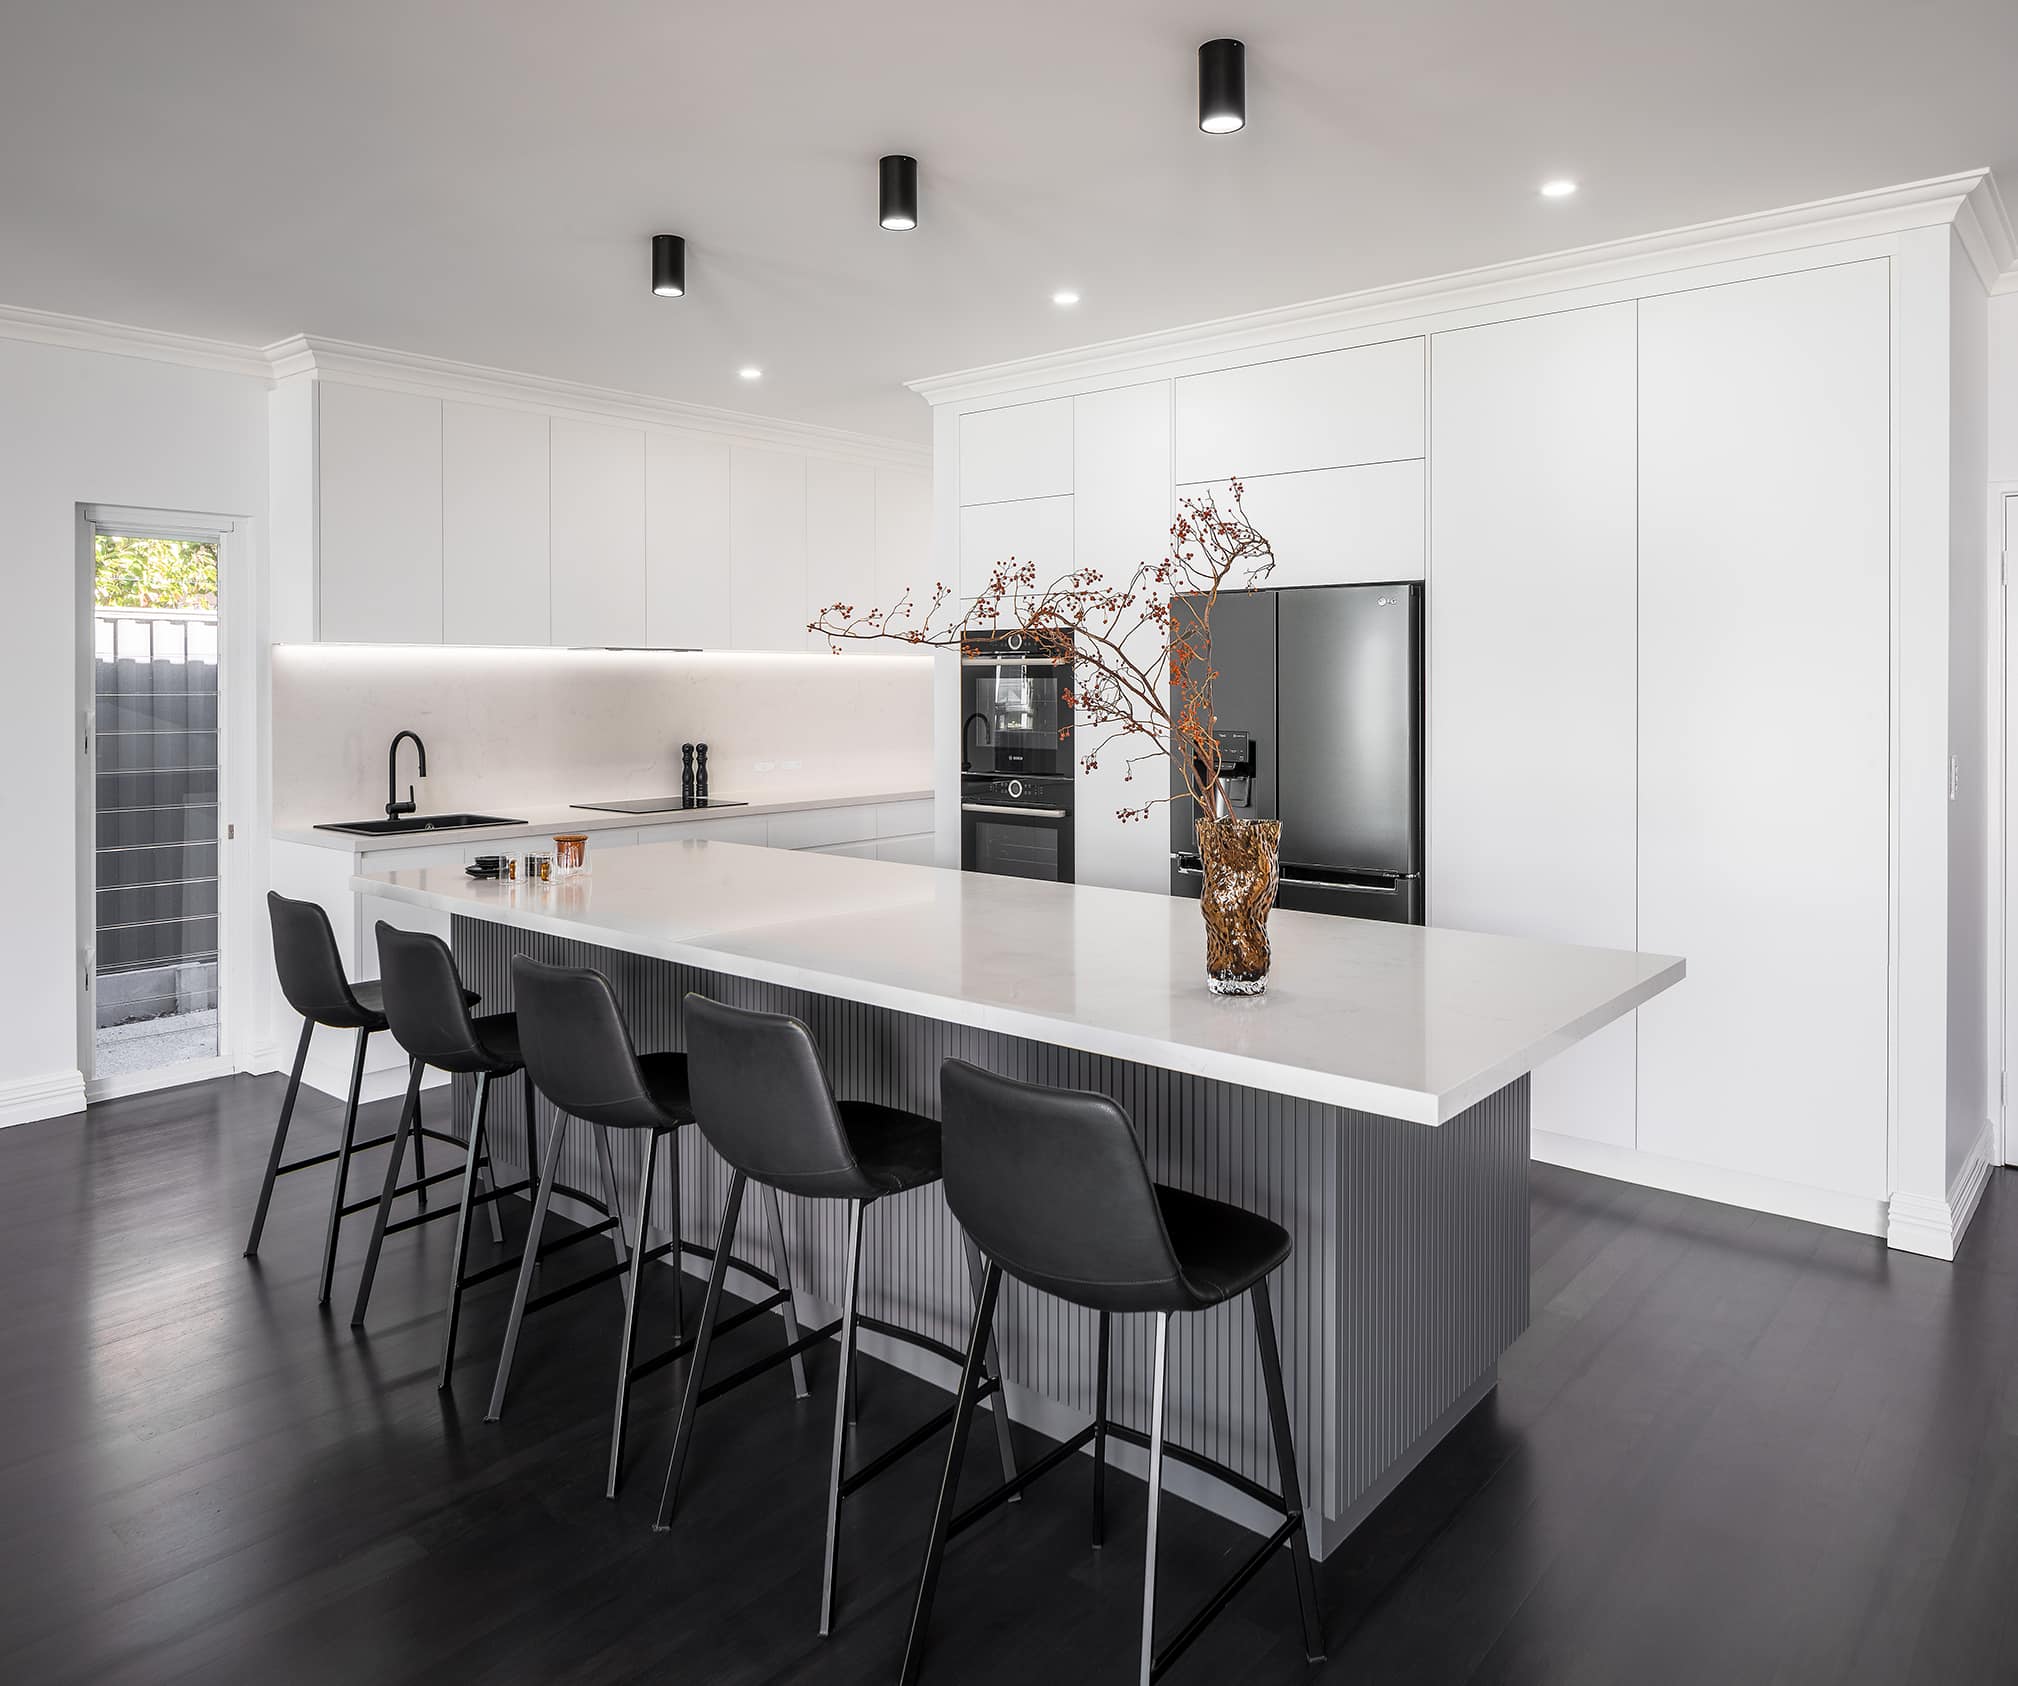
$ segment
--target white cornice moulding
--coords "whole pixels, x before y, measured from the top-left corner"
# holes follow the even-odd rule
[[[271,379],[271,369],[265,354],[255,347],[22,307],[0,304],[0,338],[145,359],[260,379]]]
[[[930,448],[831,428],[318,337],[294,336],[260,348],[0,303],[0,338],[144,359],[273,382],[306,376],[394,388],[440,397],[674,430],[739,443],[918,472],[930,471]]]
[[[786,450],[917,471],[930,469],[930,449],[857,433],[625,391],[307,335],[297,335],[267,346],[263,354],[274,380],[313,377],[401,390],[427,396],[669,429],[771,449]]]
[[[1994,177],[1985,171],[1974,190],[1966,195],[1954,218],[1957,237],[1987,291],[1994,293],[2018,289],[2018,239]]]
[[[2012,230],[1995,183],[1986,169],[1975,170],[1725,219],[1087,345],[1069,350],[912,380],[906,386],[934,405],[972,401],[1057,383],[1130,378],[1175,362],[1218,357],[1445,312],[1528,299],[1543,293],[1638,278],[1700,263],[1730,261],[1792,249],[1969,222],[1960,238],[1985,282],[2011,268]]]

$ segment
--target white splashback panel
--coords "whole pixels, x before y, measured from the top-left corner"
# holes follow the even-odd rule
[[[931,784],[932,670],[929,656],[865,654],[631,651],[280,644],[273,649],[273,817],[279,829],[374,815],[385,805],[387,744],[402,727],[418,732],[428,747],[430,776],[418,790],[423,810],[512,812],[512,805],[614,799],[678,792],[682,741],[709,742],[712,791],[723,797],[769,798],[862,789],[926,789]],[[411,778],[411,751],[402,749],[401,793]]]

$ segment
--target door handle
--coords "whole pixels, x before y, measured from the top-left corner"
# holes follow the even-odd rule
[[[1023,806],[999,805],[970,802],[962,802],[961,807],[963,812],[971,812],[1051,818],[1067,818],[1068,810],[1061,808],[1039,808]]]

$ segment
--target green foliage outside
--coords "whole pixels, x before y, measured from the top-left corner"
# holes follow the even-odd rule
[[[97,607],[111,608],[215,611],[217,607],[218,563],[216,545],[202,541],[105,535],[96,537],[95,600]]]

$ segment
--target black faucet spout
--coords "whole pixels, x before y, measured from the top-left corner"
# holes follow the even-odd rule
[[[401,741],[409,740],[413,743],[416,754],[416,777],[427,777],[427,764],[425,747],[419,736],[410,729],[402,729],[392,740],[388,754],[388,801],[384,810],[389,819],[416,812],[417,806],[414,789],[410,783],[406,801],[399,800],[397,784],[397,761]]]

